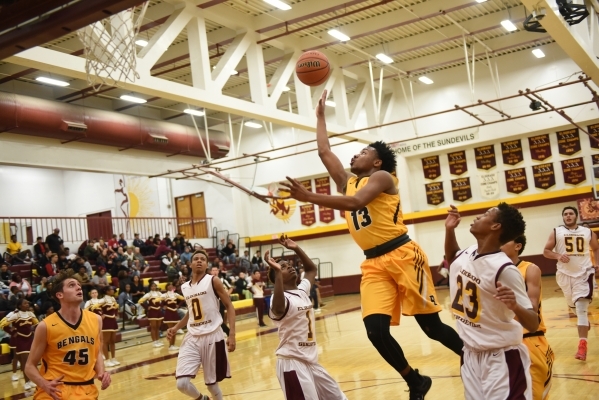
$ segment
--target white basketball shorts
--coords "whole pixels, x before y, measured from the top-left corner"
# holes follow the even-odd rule
[[[532,385],[530,373],[530,360],[528,350],[524,343],[520,345],[497,350],[478,352],[472,351],[464,347],[462,359],[461,376],[464,387],[465,400],[501,400],[532,399]]]
[[[324,368],[318,364],[311,364],[299,360],[286,358],[277,358],[277,376],[284,394],[286,400],[347,400],[336,381],[332,378]]]
[[[231,378],[226,345],[223,333],[220,327],[213,332],[209,334],[198,336],[187,333],[184,338],[180,347],[176,370],[176,378],[188,377],[195,378],[199,368],[203,365],[204,379],[205,385],[212,385],[226,378]]]
[[[582,298],[592,299],[593,291],[594,274],[593,270],[589,270],[587,274],[579,277],[573,277],[565,274],[559,271],[556,272],[556,280],[562,291],[565,297],[569,307],[575,307],[575,302]]]

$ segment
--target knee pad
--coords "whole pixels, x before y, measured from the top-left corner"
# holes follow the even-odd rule
[[[191,382],[191,378],[189,377],[182,377],[177,379],[177,389],[182,393],[186,395],[195,399],[197,399],[201,394],[197,389]]]
[[[579,299],[576,303],[576,314],[578,318],[578,326],[585,326],[585,327],[589,325],[588,314],[588,308],[590,303],[590,299],[586,299],[582,298],[584,299]]]

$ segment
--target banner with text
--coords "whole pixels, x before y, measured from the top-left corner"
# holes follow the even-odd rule
[[[561,161],[562,170],[565,184],[577,185],[586,181],[586,176],[584,164],[582,157],[575,158]]]
[[[334,209],[322,206],[319,206],[319,217],[320,221],[325,223],[329,223],[335,219],[334,210]]]
[[[433,180],[441,176],[441,169],[439,157],[437,154],[436,156],[426,157],[421,159],[425,179]]]
[[[590,136],[589,139],[590,143],[590,147],[595,149],[599,149],[599,124],[593,124],[587,126],[587,132],[588,130]],[[594,138],[595,140],[592,139]]]
[[[325,177],[321,178],[315,178],[315,193],[320,194],[330,195],[331,194],[331,190],[330,177]]]
[[[520,139],[516,140],[501,143],[502,154],[503,162],[504,164],[513,166],[516,165],[524,160],[523,155],[523,151],[522,144]]]
[[[555,186],[556,182],[554,168],[552,163],[546,163],[548,164],[533,165],[533,175],[534,183],[536,188],[545,190]]]
[[[308,204],[300,206],[301,224],[305,226],[309,226],[313,225],[316,221],[315,211],[314,206],[314,204]]]
[[[528,184],[527,179],[526,172],[524,168],[518,168],[514,169],[505,171],[505,175],[507,192],[516,194],[520,194],[528,189]]]
[[[468,142],[472,142],[478,139],[478,133],[475,132],[471,133],[453,133],[440,135],[436,135],[431,138],[423,137],[390,144],[397,154],[408,157],[422,152],[440,150],[453,147],[460,145],[464,145]]]
[[[539,161],[543,161],[548,158],[552,156],[550,140],[548,134],[542,134],[544,135],[539,135],[528,138],[530,151],[532,160]]]
[[[486,173],[479,174],[480,185],[481,195],[483,198],[492,199],[497,198],[499,193],[499,188],[498,177],[497,172],[492,172]]]
[[[448,153],[448,159],[450,174],[455,175],[461,175],[468,170],[467,166],[466,151],[458,151],[456,152]]]
[[[427,204],[436,206],[444,202],[444,197],[443,182],[435,182],[431,183],[425,184],[425,188],[427,201]]]
[[[496,166],[496,159],[494,147],[493,145],[488,145],[480,147],[474,149],[476,164],[478,169],[488,170]]]
[[[575,154],[581,151],[581,146],[579,132],[578,128],[577,128],[556,132],[558,147],[559,154],[563,155],[568,156]]]
[[[460,178],[452,180],[451,181],[453,200],[463,202],[468,200],[472,198],[472,193],[470,180],[469,176],[465,178]]]

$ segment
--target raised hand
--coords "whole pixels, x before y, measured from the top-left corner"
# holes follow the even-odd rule
[[[300,201],[307,202],[309,197],[310,193],[298,180],[288,177],[285,178],[289,181],[279,183],[284,187],[283,191],[286,191],[290,193],[290,197]]]
[[[294,250],[298,248],[298,246],[293,240],[289,239],[287,235],[283,234],[279,237],[279,241],[281,245],[290,250]]]
[[[265,254],[265,260],[270,267],[273,268],[276,272],[280,272],[282,269],[281,265],[277,263],[276,263],[274,259],[268,255]]]
[[[454,205],[450,205],[450,209],[448,210],[448,214],[446,219],[445,224],[446,229],[455,229],[459,224],[461,220],[461,217],[457,209]]]
[[[325,104],[327,97],[328,91],[324,90],[316,108],[316,114],[317,118],[324,118],[326,105]]]

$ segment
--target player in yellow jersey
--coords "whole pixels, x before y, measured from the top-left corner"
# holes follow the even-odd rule
[[[551,387],[552,372],[552,368],[554,360],[554,354],[545,337],[546,329],[542,314],[542,295],[541,272],[540,268],[535,264],[525,261],[519,259],[526,245],[526,236],[521,236],[507,243],[500,248],[509,257],[519,270],[524,277],[528,296],[530,299],[534,309],[538,314],[540,324],[536,332],[530,332],[524,329],[523,342],[528,347],[531,363],[530,372],[532,380],[532,388],[533,400],[545,400],[549,398],[549,391]]]
[[[397,179],[394,175],[396,167],[395,155],[390,147],[382,141],[372,143],[351,159],[351,173],[347,173],[338,157],[331,152],[326,128],[324,103],[327,95],[325,90],[317,108],[317,141],[319,155],[329,173],[344,196],[333,196],[317,194],[308,191],[296,180],[290,178],[287,189],[295,199],[345,211],[347,223],[352,237],[364,252],[366,259],[361,266],[362,278],[360,287],[363,319],[369,339],[385,360],[402,375],[409,387],[411,400],[423,399],[433,383],[429,377],[421,375],[410,367],[400,346],[390,334],[390,325],[398,325],[401,314],[415,317],[419,325],[429,338],[439,341],[457,354],[461,353],[463,344],[456,331],[441,322],[438,314],[441,308],[437,301],[431,273],[426,255],[418,245],[408,237],[402,214]]]
[[[52,295],[61,305],[60,310],[44,319],[38,326],[35,332],[32,348],[24,371],[38,387],[34,396],[34,400],[58,399],[81,400],[98,398],[98,390],[94,383],[94,378],[100,379],[102,391],[111,384],[110,374],[105,372],[103,358],[99,355],[102,347],[101,336],[102,318],[89,311],[79,309],[84,297],[80,282],[72,276],[72,270],[66,270],[55,277]],[[41,371],[36,367],[41,362]]]

